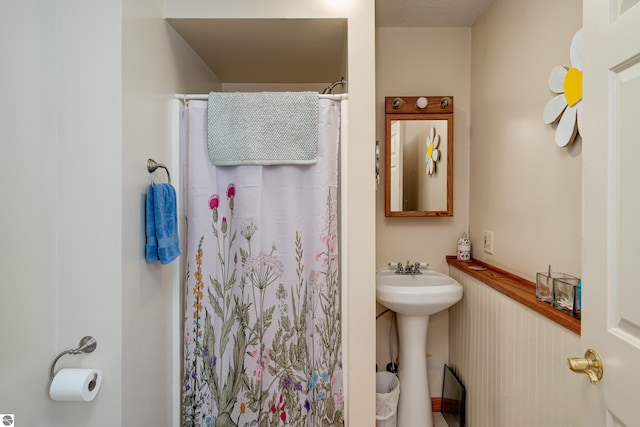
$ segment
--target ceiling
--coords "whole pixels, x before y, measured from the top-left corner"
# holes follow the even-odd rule
[[[476,20],[493,0],[376,0],[376,27],[471,27]]]
[[[340,79],[348,67],[343,63],[346,57],[347,19],[182,19],[168,18],[169,23],[213,71],[223,83],[329,83]],[[470,27],[492,0],[376,0],[376,27]]]
[[[332,82],[340,79],[347,38],[347,19],[177,19],[169,18],[168,22],[175,29],[214,72],[223,83],[307,83]]]

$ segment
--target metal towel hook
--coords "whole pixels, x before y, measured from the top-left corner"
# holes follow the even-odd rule
[[[147,169],[149,173],[153,173],[154,172],[159,168],[161,168],[165,170],[168,178],[168,182],[170,185],[171,181],[170,174],[168,169],[164,164],[156,162],[156,161],[150,158],[149,158],[147,162]]]
[[[90,353],[94,351],[97,347],[97,343],[96,339],[90,336],[85,336],[80,340],[79,347],[75,349],[66,350],[58,355],[53,362],[50,371],[50,377],[53,381],[55,374],[55,366],[58,360],[63,356],[67,354],[73,354],[75,355],[85,353]]]

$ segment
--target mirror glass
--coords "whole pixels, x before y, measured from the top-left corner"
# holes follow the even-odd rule
[[[453,210],[453,104],[453,97],[387,97],[386,102],[386,160],[386,191],[385,212],[386,216],[453,216]],[[427,107],[419,108],[416,101],[421,98],[428,99]],[[440,106],[443,99],[447,100],[444,106]]]

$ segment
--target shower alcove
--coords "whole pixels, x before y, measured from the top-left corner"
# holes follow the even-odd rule
[[[168,18],[169,23],[219,79],[219,84],[210,89],[217,92],[306,91],[321,91],[336,81],[347,76],[346,64],[347,60],[347,19],[194,19]],[[336,87],[335,92],[347,92],[346,87]]]

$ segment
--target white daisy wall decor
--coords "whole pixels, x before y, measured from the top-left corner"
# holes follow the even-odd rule
[[[550,90],[557,95],[548,102],[543,111],[543,121],[546,125],[558,122],[555,137],[556,145],[560,147],[566,146],[572,143],[578,133],[582,134],[582,52],[582,28],[575,33],[570,46],[570,58],[571,68],[557,66],[552,69],[548,82]]]
[[[435,127],[431,127],[430,131],[426,141],[427,151],[425,157],[426,171],[428,175],[434,174],[436,170],[436,163],[440,157],[440,150],[438,149],[440,141],[440,135],[437,135],[436,132]]]

